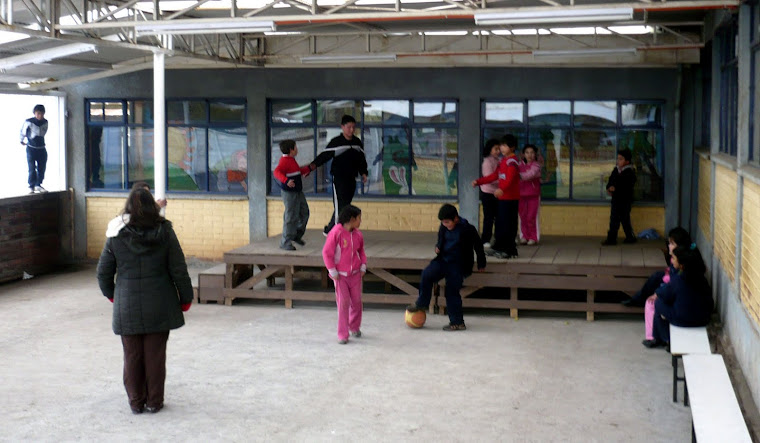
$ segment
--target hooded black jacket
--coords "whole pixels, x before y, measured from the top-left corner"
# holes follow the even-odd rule
[[[474,265],[473,250],[477,256],[477,265],[478,269],[483,269],[486,265],[486,258],[481,240],[476,228],[465,219],[460,217],[459,220],[461,230],[458,244],[459,250],[462,276],[467,277],[472,274]],[[438,237],[436,247],[443,252],[444,244],[444,236],[447,229],[442,223],[439,228]],[[440,252],[435,259],[442,259]]]
[[[122,224],[114,229],[110,223],[106,242],[97,267],[97,274],[99,285],[104,296],[114,300],[112,328],[116,335],[132,335],[162,332],[178,328],[184,325],[184,318],[181,309],[182,304],[192,303],[193,291],[183,252],[170,222],[163,220],[154,228],[144,229]]]

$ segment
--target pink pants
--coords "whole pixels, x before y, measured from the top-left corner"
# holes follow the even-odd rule
[[[540,196],[535,196],[521,197],[519,201],[518,211],[520,220],[521,238],[527,240],[538,241],[540,236],[538,221],[538,214],[540,203]]]
[[[360,330],[362,315],[362,302],[361,298],[362,290],[362,276],[360,272],[349,276],[340,275],[339,279],[335,281],[336,295],[336,302],[338,310],[338,340],[347,340],[349,336],[349,331],[356,331]]]
[[[655,311],[655,304],[654,300],[648,298],[645,303],[645,340],[654,340],[653,331],[653,327]]]

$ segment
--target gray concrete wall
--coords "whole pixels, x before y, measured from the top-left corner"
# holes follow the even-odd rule
[[[468,68],[374,69],[270,69],[232,70],[175,70],[166,72],[166,94],[167,98],[188,97],[245,97],[248,102],[249,121],[248,126],[250,237],[255,239],[266,235],[266,207],[267,169],[266,99],[274,98],[449,98],[458,100],[460,118],[459,173],[462,180],[479,175],[480,157],[480,103],[482,99],[652,99],[665,100],[665,146],[669,147],[665,154],[665,189],[675,189],[677,185],[674,162],[674,119],[677,69],[652,69]],[[141,72],[95,81],[67,88],[69,112],[68,129],[69,181],[76,190],[76,253],[80,258],[85,256],[85,183],[85,140],[84,101],[88,98],[148,98],[152,96],[152,71]],[[478,220],[478,193],[468,186],[461,186],[459,197],[461,212],[471,220]],[[666,193],[666,224],[669,229],[678,223],[677,198],[671,193]]]

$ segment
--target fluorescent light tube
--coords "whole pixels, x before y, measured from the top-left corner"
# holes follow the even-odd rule
[[[614,55],[635,55],[638,49],[634,48],[590,48],[588,49],[566,50],[536,50],[531,53],[536,57],[576,57],[591,56]]]
[[[272,21],[217,21],[211,22],[197,21],[178,20],[160,22],[162,21],[139,22],[135,24],[135,29],[138,35],[173,34],[205,34],[228,33],[265,32],[276,31],[276,24]]]
[[[475,14],[475,21],[477,25],[516,25],[550,23],[583,22],[612,21],[631,20],[633,17],[633,8],[597,8],[595,9],[566,9],[488,13]]]
[[[396,61],[397,57],[396,54],[356,54],[352,55],[323,55],[305,56],[300,58],[301,62],[305,64],[315,64],[337,62],[373,62]]]
[[[38,51],[20,55],[0,59],[0,71],[4,71],[16,68],[24,65],[44,63],[55,59],[97,50],[96,46],[92,44],[76,43]]]

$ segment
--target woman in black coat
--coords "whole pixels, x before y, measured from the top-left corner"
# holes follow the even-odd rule
[[[99,261],[97,271],[99,285],[104,296],[114,304],[112,326],[114,333],[121,336],[124,352],[124,382],[132,412],[138,414],[144,411],[157,412],[163,407],[165,374],[166,346],[170,330],[184,326],[183,312],[189,309],[194,296],[183,253],[171,223],[159,215],[159,208],[149,191],[141,187],[131,191],[122,214],[110,222],[106,235],[107,240]]]

